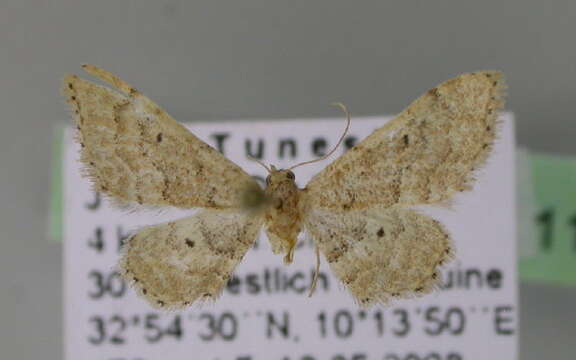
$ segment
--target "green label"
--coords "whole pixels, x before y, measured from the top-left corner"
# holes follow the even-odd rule
[[[62,198],[63,194],[63,171],[64,137],[65,125],[58,125],[53,128],[53,136],[54,138],[52,154],[52,166],[50,210],[49,222],[48,226],[49,238],[51,241],[58,242],[62,242],[63,200]]]
[[[520,276],[523,281],[552,283],[559,284],[576,284],[576,160],[568,157],[534,154],[530,154],[530,160],[534,200],[536,206],[533,221],[536,241],[535,252],[532,256],[520,260]]]

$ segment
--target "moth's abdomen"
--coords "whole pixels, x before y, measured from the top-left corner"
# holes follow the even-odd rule
[[[265,224],[267,235],[274,253],[286,253],[285,262],[289,264],[292,260],[292,253],[296,245],[298,235],[301,230],[300,195],[300,191],[295,184],[293,178],[286,178],[283,170],[273,174],[277,177],[270,180],[265,192],[268,202],[265,215]]]

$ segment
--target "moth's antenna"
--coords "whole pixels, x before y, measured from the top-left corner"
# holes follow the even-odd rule
[[[267,173],[271,173],[271,169],[262,162],[259,160],[249,155],[248,154],[248,159],[256,162],[263,167],[269,172]]]
[[[349,129],[351,121],[351,117],[350,113],[345,105],[341,103],[332,103],[331,105],[337,106],[346,114],[347,120],[347,124],[345,129],[338,142],[330,152],[321,157],[317,159],[312,160],[303,162],[295,165],[289,168],[288,170],[291,170],[302,165],[310,164],[321,161],[327,158],[333,154],[341,144]]]

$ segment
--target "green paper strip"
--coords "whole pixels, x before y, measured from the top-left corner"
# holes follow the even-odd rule
[[[53,242],[61,242],[63,235],[63,171],[64,139],[65,125],[56,125],[53,130],[53,136],[54,140],[53,144],[52,163],[51,186],[50,214],[49,221],[49,239]]]
[[[537,212],[536,202],[534,196],[534,188],[532,172],[532,163],[530,153],[527,149],[521,148],[516,148],[516,185],[517,233],[518,255],[519,259],[529,258],[536,255],[538,251],[537,241],[537,226],[534,220],[536,216]]]
[[[536,214],[532,220],[535,225],[536,237],[536,250],[534,255],[520,260],[520,276],[522,281],[548,283],[566,285],[576,285],[576,159],[558,156],[537,154],[531,154],[530,159]]]

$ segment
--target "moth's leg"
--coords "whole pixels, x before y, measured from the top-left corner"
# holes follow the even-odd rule
[[[284,258],[284,264],[288,265],[292,263],[293,261],[295,248],[296,248],[297,241],[297,237],[294,236],[287,239],[288,245],[288,251]]]
[[[316,261],[316,266],[314,275],[313,279],[308,296],[311,297],[314,293],[316,289],[320,271],[320,250],[318,246],[317,245],[315,249]]]

